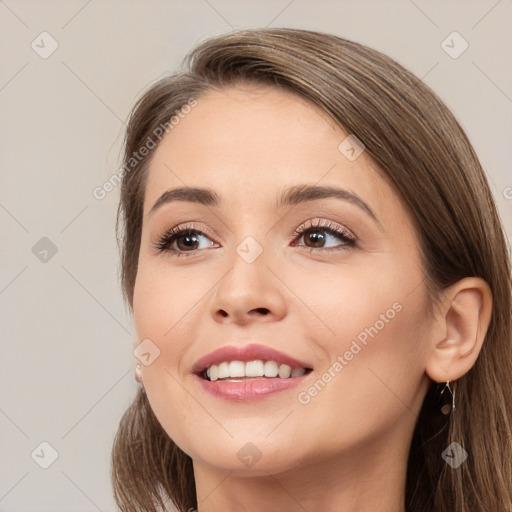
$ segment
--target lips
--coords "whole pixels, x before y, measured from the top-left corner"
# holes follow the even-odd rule
[[[202,388],[208,393],[219,399],[241,401],[250,401],[267,397],[284,391],[293,389],[311,373],[312,369],[310,364],[296,359],[272,348],[261,345],[253,344],[244,347],[236,346],[228,346],[217,350],[200,359],[193,367],[193,372]]]
[[[256,344],[244,346],[225,346],[205,356],[196,362],[192,370],[194,374],[201,376],[213,365],[219,366],[223,363],[237,361],[244,363],[256,361],[273,361],[279,366],[286,365],[294,369],[300,369],[311,370],[311,366],[307,363],[296,359],[273,348]]]

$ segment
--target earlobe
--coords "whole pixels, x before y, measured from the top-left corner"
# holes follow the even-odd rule
[[[444,291],[438,315],[435,321],[437,325],[434,331],[440,333],[433,339],[426,365],[426,372],[430,378],[436,382],[455,381],[470,370],[475,363],[480,352],[489,326],[492,308],[492,294],[487,282],[480,278],[471,278],[462,279]]]

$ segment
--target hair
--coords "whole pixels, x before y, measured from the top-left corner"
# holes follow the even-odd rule
[[[507,241],[484,171],[463,129],[439,97],[418,78],[387,56],[358,43],[325,33],[293,29],[239,30],[203,41],[186,56],[182,70],[153,84],[138,101],[131,112],[125,140],[124,169],[130,168],[122,176],[116,231],[121,253],[121,275],[123,294],[132,310],[142,226],[145,183],[152,152],[133,165],[133,155],[191,99],[196,99],[209,90],[249,83],[278,87],[302,96],[328,113],[345,132],[355,134],[406,205],[415,224],[427,289],[433,304],[444,288],[465,277],[480,277],[489,284],[493,298],[491,319],[481,351],[472,369],[457,381],[457,410],[447,417],[439,413],[439,386],[432,382],[417,420],[410,449],[406,479],[406,507],[408,512],[483,512],[512,511],[512,376],[511,273]],[[157,420],[142,388],[122,418],[112,447],[111,474],[115,499],[122,512],[155,512],[170,499],[181,512],[197,506],[192,460],[171,440]],[[440,454],[455,440],[468,452],[468,459],[456,469],[447,466]]]

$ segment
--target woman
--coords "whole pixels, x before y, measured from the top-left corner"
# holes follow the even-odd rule
[[[174,504],[180,511],[282,510],[471,512],[512,511],[512,404],[511,285],[509,259],[503,231],[482,167],[461,127],[436,95],[409,72],[388,57],[361,45],[327,34],[288,29],[236,31],[201,43],[188,57],[185,70],[153,85],[135,106],[127,131],[119,214],[123,291],[133,312],[137,335],[137,379],[142,387],[121,422],[112,453],[112,476],[116,501],[122,511],[155,511]]]

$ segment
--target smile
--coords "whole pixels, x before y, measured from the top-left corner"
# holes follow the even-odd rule
[[[304,361],[300,361],[272,347],[256,344],[247,345],[231,345],[225,346],[199,359],[193,367],[192,371],[204,391],[217,398],[226,400],[249,401],[273,395],[280,391],[290,390],[300,384],[313,370],[310,364]]]
[[[207,368],[204,373],[205,378],[211,381],[235,381],[263,378],[279,378],[283,379],[300,377],[310,370],[302,367],[293,368],[289,365],[285,364],[280,364],[272,360],[267,361],[259,360],[247,361],[249,362],[237,361],[225,361],[219,364],[214,364]]]

